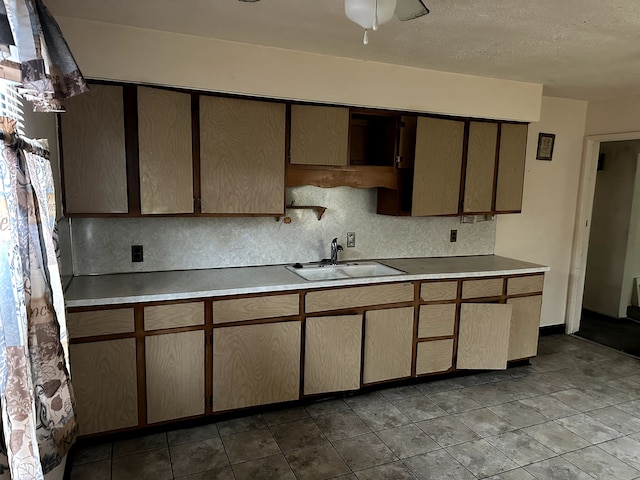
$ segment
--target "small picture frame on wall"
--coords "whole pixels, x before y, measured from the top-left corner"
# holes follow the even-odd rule
[[[552,159],[554,145],[555,139],[555,134],[543,133],[539,133],[537,149],[536,159],[546,161],[551,161]]]

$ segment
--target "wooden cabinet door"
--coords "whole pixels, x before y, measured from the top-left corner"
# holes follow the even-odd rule
[[[412,202],[412,216],[449,215],[456,215],[459,209],[461,174],[462,176],[462,158],[464,138],[464,122],[424,117],[419,117],[417,125],[414,174]]]
[[[516,124],[502,123],[501,128],[497,183],[495,212],[520,212],[522,206],[527,136],[528,125],[522,124]]]
[[[214,329],[213,356],[213,411],[223,411],[252,406],[295,400],[299,399],[300,375],[301,329],[299,320],[264,324],[218,328]]]
[[[137,87],[138,103],[138,130],[141,209],[141,214],[174,214],[194,212],[191,112],[191,95],[184,93],[145,87]]]
[[[464,193],[463,213],[490,213],[492,210],[497,141],[498,123],[471,121],[469,128],[468,147]]]
[[[285,105],[280,103],[207,96],[202,95],[200,100],[201,205],[203,213],[222,214],[282,214],[284,210],[285,124]]]
[[[62,154],[64,174],[65,210],[67,214],[89,214],[128,213],[126,153],[125,148],[123,90],[121,86],[92,85],[88,93],[68,99],[65,103],[66,113],[60,116],[61,120]]]
[[[85,435],[138,426],[137,370],[136,363],[136,351],[135,338],[122,339],[70,345],[70,365],[78,416],[79,434]]]
[[[361,351],[362,345],[362,315],[342,315],[338,316],[312,317],[306,319],[305,336],[304,395],[330,392],[356,390],[360,388]]]
[[[309,105],[291,105],[291,114],[290,164],[346,166],[348,158],[349,132],[349,108]]]
[[[512,306],[513,309],[510,330],[508,354],[508,360],[515,360],[533,357],[537,354],[538,339],[540,323],[540,316],[542,301],[542,295],[535,295],[526,297],[512,298],[507,300],[507,304]]]
[[[445,372],[451,369],[453,365],[453,349],[454,339],[443,339],[441,340],[418,342],[416,352],[416,375],[430,374],[435,373]]]
[[[512,305],[462,303],[460,313],[458,339],[457,361],[456,369],[506,369],[512,307]]]
[[[147,423],[153,423],[204,414],[205,410],[204,343],[204,330],[149,336],[145,338],[146,378],[147,394]]]
[[[411,371],[414,323],[414,311],[413,307],[367,311],[365,315],[365,333],[363,371],[363,384],[378,382],[388,380],[403,378],[411,376]]]

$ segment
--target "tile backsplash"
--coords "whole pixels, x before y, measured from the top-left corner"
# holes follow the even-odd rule
[[[314,211],[306,210],[287,210],[291,223],[269,217],[217,218],[75,218],[71,220],[73,271],[75,275],[192,269],[275,264],[316,261],[329,256],[329,243],[335,236],[344,247],[340,259],[391,258],[493,254],[496,228],[495,220],[462,225],[459,218],[441,217],[416,218],[376,215],[376,189],[354,189],[349,187],[323,188],[306,186],[287,189],[287,204],[325,206],[327,210],[319,222]],[[144,262],[131,263],[131,245],[144,245]],[[356,248],[346,248],[346,232],[356,232]],[[457,229],[457,243],[449,242],[451,229]]]

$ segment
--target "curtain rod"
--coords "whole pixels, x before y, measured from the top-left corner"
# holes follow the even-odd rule
[[[7,141],[9,146],[14,148],[23,149],[29,152],[42,157],[49,159],[50,154],[49,150],[39,147],[31,143],[30,139],[25,139],[16,134],[6,134],[4,131],[0,130],[0,140]]]

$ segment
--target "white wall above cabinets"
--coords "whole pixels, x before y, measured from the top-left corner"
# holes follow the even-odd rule
[[[542,85],[515,81],[459,74],[275,48],[82,20],[58,16],[64,34],[85,75],[94,78],[184,87],[195,89],[299,100],[353,105],[528,122],[539,120]]]
[[[155,218],[72,218],[74,273],[78,275],[258,265],[316,261],[330,256],[329,243],[336,236],[344,247],[339,259],[388,258],[431,256],[452,256],[493,254],[496,222],[490,221],[462,225],[458,217],[435,217],[417,218],[376,215],[376,189],[357,189],[348,187],[324,188],[306,186],[287,189],[287,205],[294,201],[296,205],[321,205],[328,208],[319,222],[314,212],[305,210],[287,210],[291,224],[285,224],[282,218],[275,222],[274,217],[220,218],[191,218],[177,217]],[[131,263],[131,245],[144,245],[144,262]],[[346,248],[346,232],[356,232],[356,248]],[[450,230],[457,230],[457,242],[450,242]]]

